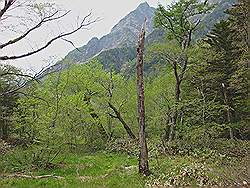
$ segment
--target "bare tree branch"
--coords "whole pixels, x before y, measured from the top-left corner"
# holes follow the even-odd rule
[[[5,0],[4,6],[3,9],[0,10],[0,21],[2,17],[7,11],[16,1],[17,0]]]
[[[69,32],[63,33],[55,37],[48,41],[45,45],[41,47],[36,50],[26,53],[20,55],[8,56],[0,56],[0,60],[4,60],[2,61],[9,60],[13,60],[22,58],[30,56],[39,52],[45,49],[49,46],[55,41],[62,38],[73,34],[82,29],[84,29],[84,27],[89,26],[89,25],[98,21],[98,18],[92,21],[85,23],[86,19],[88,19],[91,15],[91,13],[88,14],[88,15],[84,17],[80,25],[75,29]]]
[[[136,137],[132,130],[131,129],[127,124],[123,118],[122,117],[120,113],[116,108],[116,107],[109,102],[108,104],[111,109],[112,109],[115,114],[116,115],[114,115],[110,113],[108,114],[113,118],[117,118],[122,124],[128,135],[131,139],[136,139]]]
[[[62,15],[61,15],[57,17],[53,17],[60,11],[55,11],[54,13],[48,16],[43,18],[40,22],[33,27],[29,29],[23,34],[20,36],[5,43],[0,45],[0,49],[1,49],[7,46],[15,43],[23,39],[24,38],[33,31],[37,29],[43,25],[44,23],[52,21],[57,20],[67,15],[70,11],[68,11]]]
[[[23,77],[31,78],[31,79],[40,82],[32,76],[30,75],[18,73],[10,72],[5,72],[7,73],[0,74],[0,78],[1,77],[9,75],[13,75]]]
[[[78,47],[77,48],[73,42],[67,39],[61,38],[62,40],[67,42],[71,44],[78,52],[82,53],[82,52]]]
[[[30,80],[26,80],[21,84],[15,88],[11,89],[13,88],[7,90],[6,92],[2,93],[0,93],[0,96],[2,96],[14,93],[18,93],[19,92],[20,94],[20,90],[24,88],[30,83],[34,81],[38,82],[39,84],[40,80],[39,79],[41,74],[43,74],[43,72],[45,68],[43,69],[39,72],[33,76],[28,75],[19,73],[7,72],[0,75],[0,77],[7,75],[14,75],[23,77],[27,77],[31,79]]]

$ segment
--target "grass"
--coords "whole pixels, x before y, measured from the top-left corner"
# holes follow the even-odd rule
[[[213,163],[207,163],[197,158],[180,156],[166,156],[155,159],[156,158],[150,158],[150,167],[152,175],[147,178],[139,175],[137,167],[138,162],[136,157],[129,157],[128,155],[115,153],[97,153],[92,155],[79,155],[70,154],[62,156],[55,161],[58,165],[56,168],[45,170],[32,171],[32,175],[52,175],[61,176],[65,179],[57,179],[53,178],[39,179],[9,178],[4,178],[0,179],[0,187],[6,188],[11,187],[25,188],[42,187],[50,188],[65,187],[76,188],[80,187],[89,188],[101,188],[105,187],[116,188],[138,188],[153,185],[160,186],[172,183],[178,186],[184,186],[188,185],[196,187],[201,181],[205,185],[233,185],[236,183],[249,182],[249,177],[246,173],[249,166],[246,159],[244,164],[239,163],[239,161],[233,162],[224,166],[217,165]],[[242,173],[240,177],[238,172]],[[30,174],[26,172],[25,174]]]
[[[85,156],[73,155],[68,155],[62,164],[59,158],[57,161],[60,167],[55,169],[45,170],[41,170],[33,174],[38,175],[52,174],[64,177],[63,181],[51,178],[43,179],[35,180],[37,179],[20,179],[12,178],[4,179],[0,180],[0,187],[18,187],[22,188],[37,187],[49,187],[53,188],[60,187],[82,187],[86,188],[105,187],[122,187],[126,188],[139,187],[144,187],[144,182],[143,178],[138,175],[137,170],[137,158],[130,158],[126,155],[108,154],[99,153],[99,154]]]

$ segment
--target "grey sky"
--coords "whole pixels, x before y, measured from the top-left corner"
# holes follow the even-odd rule
[[[70,38],[76,46],[82,46],[88,42],[91,38],[95,36],[99,38],[106,34],[108,34],[113,26],[123,17],[133,10],[141,3],[145,2],[145,0],[52,0],[61,6],[66,9],[72,10],[71,14],[67,16],[63,23],[64,27],[68,28],[72,27],[72,23],[74,23],[74,19],[78,16],[82,17],[88,13],[92,11],[94,17],[99,17],[102,19],[100,21],[90,26],[88,30],[83,30],[74,35]],[[47,60],[52,58],[55,62],[66,55],[70,51],[74,48],[68,43],[58,41],[45,50],[33,56],[11,62],[10,63],[25,70],[31,69],[35,71],[39,71],[43,67],[44,67],[48,64]],[[44,33],[40,33],[31,36],[29,40],[29,44],[21,44],[18,46],[12,47],[12,49],[8,49],[6,53],[10,54],[14,54],[14,52],[21,52],[33,45],[33,46],[41,44],[43,40],[44,42],[48,36]],[[170,0],[146,0],[150,6],[156,7],[158,3],[166,4],[170,2]],[[38,0],[44,2],[49,0]]]

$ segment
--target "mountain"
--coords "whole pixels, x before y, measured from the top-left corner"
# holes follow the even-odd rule
[[[226,9],[228,9],[234,4],[238,1],[236,0],[209,0],[209,2],[216,5],[214,9],[211,14],[208,14],[204,19],[202,24],[202,28],[198,30],[196,34],[196,38],[200,38],[204,36],[213,28],[214,24],[218,22],[223,19],[225,19],[229,16],[224,13]]]
[[[69,59],[79,63],[84,62],[90,58],[98,54],[111,49],[119,48],[130,47],[135,45],[145,17],[146,17],[148,21],[146,27],[146,33],[150,34],[153,30],[153,24],[152,22],[154,14],[155,9],[151,7],[146,3],[142,3],[135,10],[130,13],[121,20],[112,28],[110,33],[106,35],[99,39],[95,37],[90,40],[87,44],[77,50],[74,50],[67,55],[65,59]]]
[[[155,8],[151,7],[146,2],[139,5],[135,10],[131,12],[122,19],[112,28],[110,33],[104,36],[99,39],[95,37],[90,40],[87,44],[79,48],[72,51],[65,57],[63,61],[57,63],[43,72],[42,76],[52,72],[56,72],[66,68],[73,64],[77,64],[84,63],[93,58],[96,58],[102,65],[103,63],[105,69],[113,68],[117,71],[122,70],[123,66],[129,66],[126,64],[136,58],[136,47],[139,33],[145,17],[147,18],[146,31],[146,45],[155,42],[163,41],[165,37],[165,32],[161,29],[154,29],[153,24],[153,20]],[[206,35],[211,29],[215,23],[227,16],[223,12],[230,7],[236,0],[210,0],[210,2],[218,4],[212,13],[206,16],[203,22],[203,27],[196,34],[196,38],[200,38]]]
[[[151,7],[146,2],[139,5],[135,10],[131,12],[122,19],[112,28],[110,33],[106,35],[99,39],[95,37],[90,40],[87,44],[79,48],[72,51],[65,57],[63,61],[59,62],[45,70],[42,76],[43,76],[51,72],[56,72],[66,68],[72,64],[76,64],[83,63],[94,57],[102,61],[105,61],[103,64],[106,62],[106,68],[111,64],[121,64],[135,58],[135,46],[137,43],[138,36],[145,18],[147,18],[146,31],[148,37],[154,30],[153,25],[153,19],[155,8]],[[106,60],[109,60],[113,62],[107,63]],[[128,55],[122,53],[124,52],[129,53]],[[118,70],[121,66],[116,66]]]

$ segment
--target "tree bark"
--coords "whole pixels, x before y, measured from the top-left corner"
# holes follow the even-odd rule
[[[168,141],[171,142],[174,138],[175,129],[177,121],[177,105],[180,100],[181,89],[180,88],[181,83],[180,76],[178,74],[177,66],[176,62],[173,66],[174,70],[175,80],[176,80],[175,87],[175,106],[174,106],[172,114],[170,120],[170,125]]]
[[[174,139],[175,135],[175,129],[177,125],[178,111],[177,106],[181,99],[181,84],[183,80],[185,72],[186,72],[188,60],[186,54],[186,49],[188,46],[184,46],[186,47],[183,47],[181,56],[183,56],[180,60],[179,62],[175,62],[173,65],[174,73],[176,82],[175,85],[175,104],[170,120],[170,129],[168,141],[170,142]],[[177,63],[181,65],[182,65],[181,71],[179,74],[178,71]],[[187,43],[189,46],[190,41],[187,41]]]
[[[141,32],[139,36],[137,52],[137,67],[136,65],[137,71],[137,79],[138,99],[138,110],[139,136],[139,144],[140,148],[139,161],[139,173],[143,174],[143,175],[147,176],[151,173],[149,172],[148,157],[148,152],[146,139],[145,128],[145,114],[144,95],[144,90],[143,71],[143,56],[144,52],[145,34],[145,30],[146,20],[145,18],[145,22]]]

